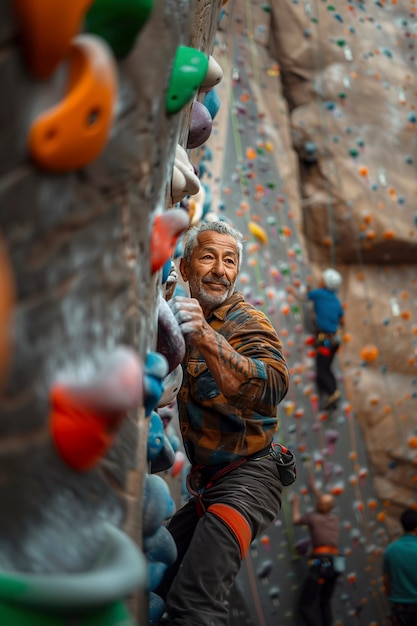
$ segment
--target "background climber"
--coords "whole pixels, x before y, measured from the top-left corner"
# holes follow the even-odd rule
[[[188,346],[184,364],[184,379],[178,398],[180,424],[186,452],[191,463],[191,471],[188,477],[188,488],[193,497],[174,515],[168,527],[177,543],[178,561],[167,570],[163,583],[157,592],[166,598],[169,623],[178,626],[188,624],[226,626],[228,622],[228,595],[251,541],[272,522],[280,510],[282,486],[295,480],[293,457],[279,446],[271,446],[273,436],[278,427],[277,406],[288,390],[289,374],[277,333],[264,314],[245,301],[242,294],[234,291],[242,254],[241,234],[224,222],[216,221],[203,224],[188,231],[180,264],[182,278],[189,283],[191,298],[178,296],[169,301]],[[290,466],[283,466],[288,459]]]
[[[415,626],[417,622],[417,571],[416,567],[417,555],[417,510],[407,508],[401,515],[400,520],[404,533],[401,537],[389,545],[385,551],[383,561],[383,573],[384,589],[391,603],[391,617],[393,626]]]
[[[312,548],[308,561],[308,571],[299,600],[299,610],[307,626],[332,626],[332,612],[331,603],[337,579],[343,568],[343,561],[344,557],[339,555],[339,517],[332,512],[334,505],[334,497],[329,493],[323,493],[316,487],[313,475],[309,473],[309,486],[316,498],[316,510],[301,515],[300,511],[298,494],[292,494],[292,517],[294,525],[304,525],[308,526],[311,538]]]
[[[332,369],[332,364],[336,353],[340,345],[339,329],[344,325],[344,313],[342,305],[336,293],[340,286],[342,281],[340,273],[333,269],[329,268],[323,272],[320,282],[319,288],[308,291],[304,294],[301,293],[291,285],[287,286],[287,291],[299,299],[313,302],[316,331],[316,379],[320,400],[320,409],[336,409],[341,394],[337,386],[337,381]]]

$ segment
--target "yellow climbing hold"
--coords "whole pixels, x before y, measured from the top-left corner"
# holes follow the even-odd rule
[[[263,244],[267,244],[268,242],[268,236],[265,230],[258,224],[251,220],[248,224],[248,228],[251,234],[258,239],[259,242]]]

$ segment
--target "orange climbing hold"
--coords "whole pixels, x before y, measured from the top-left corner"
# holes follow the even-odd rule
[[[371,229],[369,229],[365,232],[365,236],[368,241],[371,241],[375,239],[376,235],[375,231]]]
[[[255,149],[250,147],[249,146],[246,150],[246,158],[250,160],[254,160],[256,158],[257,154]]]
[[[77,35],[80,30],[84,16],[88,8],[93,4],[93,0],[40,0],[13,0],[13,5],[19,22],[22,45],[27,63],[34,75],[40,78],[47,78],[66,57],[69,51],[72,39]]]
[[[52,172],[65,172],[81,168],[92,162],[102,151],[107,141],[111,126],[117,94],[117,70],[112,54],[106,45],[97,37],[89,35],[80,35],[72,41],[68,57],[69,65],[68,91],[60,103],[38,116],[29,131],[29,150],[32,157],[40,167]]]
[[[0,385],[9,364],[11,350],[12,322],[13,309],[15,298],[15,289],[13,273],[8,256],[2,242],[0,240]]]
[[[375,361],[378,357],[379,353],[378,348],[373,344],[366,344],[366,345],[362,347],[360,354],[361,358],[365,361],[370,363],[371,362]]]

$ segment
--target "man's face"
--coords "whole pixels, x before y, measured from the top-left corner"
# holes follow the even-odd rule
[[[184,280],[189,282],[190,293],[192,297],[197,298],[206,316],[214,308],[226,301],[233,292],[238,272],[239,256],[237,244],[232,236],[211,231],[204,231],[198,235],[198,243],[194,250],[189,264],[186,263],[185,259],[181,259],[180,269]]]

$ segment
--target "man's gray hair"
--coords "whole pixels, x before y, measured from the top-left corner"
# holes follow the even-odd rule
[[[183,257],[188,264],[191,261],[192,253],[198,242],[198,235],[203,232],[212,231],[222,234],[229,235],[235,240],[238,250],[238,268],[240,269],[243,251],[243,243],[242,245],[243,236],[239,231],[226,222],[219,220],[216,221],[202,222],[198,227],[194,226],[185,232],[184,239]]]

